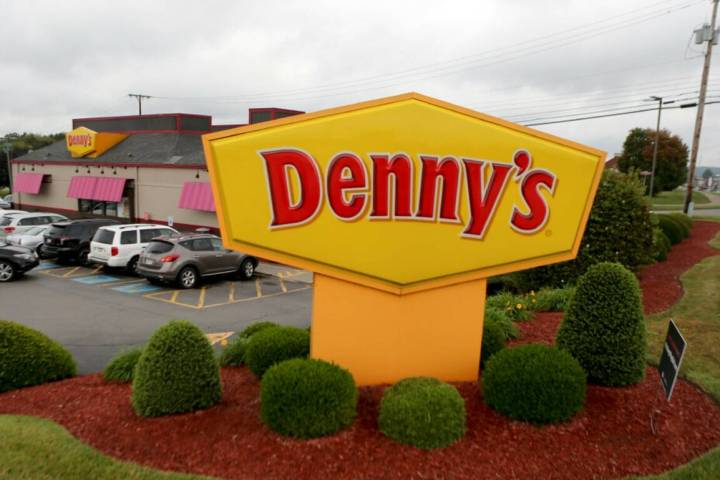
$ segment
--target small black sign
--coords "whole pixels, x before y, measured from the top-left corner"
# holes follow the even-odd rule
[[[667,400],[670,401],[680,368],[687,344],[673,320],[671,319],[669,325],[667,334],[659,364],[659,371],[662,384],[665,391]]]

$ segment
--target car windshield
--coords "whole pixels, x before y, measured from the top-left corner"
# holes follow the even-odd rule
[[[106,244],[112,244],[115,235],[114,231],[103,229],[99,229],[94,236],[93,241],[96,242]]]

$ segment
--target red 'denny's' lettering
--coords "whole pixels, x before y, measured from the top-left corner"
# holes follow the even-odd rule
[[[363,213],[366,203],[367,174],[365,166],[361,159],[352,153],[340,153],[333,158],[329,164],[327,176],[327,190],[328,202],[334,214],[342,220],[353,220],[357,218]]]

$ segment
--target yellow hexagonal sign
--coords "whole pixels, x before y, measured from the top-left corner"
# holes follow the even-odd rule
[[[95,142],[97,134],[98,133],[85,127],[79,127],[66,133],[66,145],[68,150],[73,158],[80,158],[95,151]]]
[[[229,247],[345,280],[400,294],[448,285],[575,258],[603,168],[604,152],[415,93],[403,95],[204,135],[205,150],[222,231]]]

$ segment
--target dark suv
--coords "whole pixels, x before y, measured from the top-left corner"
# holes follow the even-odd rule
[[[57,257],[57,262],[77,261],[83,265],[87,264],[87,259],[90,248],[90,242],[98,229],[103,226],[116,225],[120,223],[119,221],[106,219],[82,219],[78,220],[68,221],[54,223],[48,232],[44,237],[45,239],[40,252],[44,258]]]

